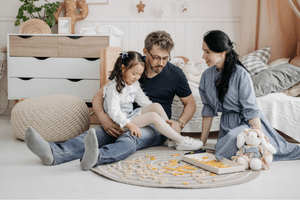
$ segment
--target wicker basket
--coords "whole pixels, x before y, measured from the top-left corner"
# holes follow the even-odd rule
[[[42,20],[38,19],[31,19],[29,20],[28,20],[22,24],[19,30],[19,33],[24,34],[51,34],[51,30],[48,24]]]
[[[51,142],[59,142],[68,140],[75,137],[89,129],[90,121],[88,108],[84,101],[78,97],[70,95],[49,95],[51,96],[46,96],[28,99],[16,104],[12,111],[11,116],[11,124],[13,133],[18,139],[23,140],[25,139],[25,132],[29,126],[33,127],[46,141]]]

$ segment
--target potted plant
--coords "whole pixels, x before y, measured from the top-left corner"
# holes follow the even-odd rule
[[[57,12],[57,11],[61,4],[59,1],[51,3],[47,3],[38,7],[34,5],[34,1],[35,2],[40,0],[20,0],[20,1],[25,3],[19,8],[18,14],[16,17],[15,26],[19,26],[22,19],[24,22],[30,19],[40,19],[44,21],[48,24],[50,28],[56,23],[54,13]],[[46,3],[49,0],[45,0]]]

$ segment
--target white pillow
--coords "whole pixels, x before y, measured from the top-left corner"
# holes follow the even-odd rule
[[[278,59],[268,64],[269,68],[272,68],[277,66],[280,65],[289,63],[290,58],[281,58],[279,59]]]
[[[241,58],[240,59],[240,60],[245,67],[250,73],[251,76],[253,76],[269,68],[267,64],[270,58],[271,48],[271,46],[268,46],[255,51],[246,55]]]

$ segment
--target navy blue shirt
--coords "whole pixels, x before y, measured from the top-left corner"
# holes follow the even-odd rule
[[[182,98],[187,97],[192,93],[185,75],[182,70],[178,67],[169,62],[168,62],[161,72],[152,78],[147,78],[143,81],[140,79],[142,89],[152,102],[155,102],[161,104],[165,111],[168,117],[171,119],[171,106],[173,99],[175,95]]]

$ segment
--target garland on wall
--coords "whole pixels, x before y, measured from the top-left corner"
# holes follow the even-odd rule
[[[158,12],[160,17],[162,17],[163,16],[164,10],[163,6],[171,3],[175,1],[173,1],[171,0],[167,2],[159,2],[151,0],[147,0],[145,1],[151,3],[155,4],[159,4],[160,6],[159,10]],[[140,3],[135,6],[138,8],[138,13],[143,12],[144,12],[144,9],[146,6],[147,5],[142,3],[144,2],[140,1]],[[184,0],[184,1],[182,5],[182,12],[187,12],[188,10],[188,3]]]

